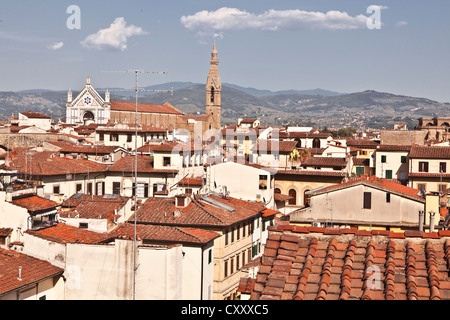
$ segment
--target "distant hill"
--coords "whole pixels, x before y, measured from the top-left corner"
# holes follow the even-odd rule
[[[357,128],[392,128],[394,123],[406,123],[409,129],[413,128],[419,117],[450,116],[450,104],[437,102],[429,99],[399,95],[371,90],[345,94],[321,89],[305,90],[291,90],[275,91],[246,88],[231,84],[223,84],[222,95],[222,123],[236,123],[239,117],[259,117],[264,125],[298,125],[333,128],[338,127],[353,126]],[[51,115],[55,121],[65,120],[65,111],[66,91],[54,91],[41,89],[16,92],[0,92],[0,119],[5,120],[13,113],[17,116],[17,112],[31,110]],[[186,113],[200,114],[204,113],[205,105],[205,88],[204,84],[188,82],[170,82],[144,88],[151,91],[139,92],[139,103],[148,103],[161,104],[167,101]],[[110,89],[112,100],[134,101],[134,90],[126,91],[120,88]],[[173,87],[173,94],[166,92],[158,92],[158,90],[171,90]],[[103,94],[106,89],[99,88],[99,93]]]

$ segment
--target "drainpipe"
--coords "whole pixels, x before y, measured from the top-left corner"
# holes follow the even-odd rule
[[[423,232],[424,226],[424,212],[423,210],[419,210],[419,231]]]

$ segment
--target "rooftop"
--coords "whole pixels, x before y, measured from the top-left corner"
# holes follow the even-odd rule
[[[64,244],[71,243],[76,243],[95,244],[100,242],[106,239],[108,235],[72,226],[63,223],[59,223],[54,225],[44,228],[37,230],[27,230],[26,233],[37,237],[43,239],[53,242]]]
[[[35,195],[28,195],[23,197],[22,197],[12,200],[11,203],[17,206],[19,206],[25,208],[29,211],[33,212],[37,211],[50,209],[58,207],[58,203],[54,201]]]
[[[148,104],[137,104],[138,112],[154,113],[173,114],[185,115],[184,113],[168,103],[162,105]],[[136,104],[133,102],[111,101],[111,110],[113,111],[117,110],[135,112],[136,108]]]
[[[220,236],[217,232],[195,228],[172,226],[150,225],[136,225],[136,234],[139,239],[145,242],[170,243],[182,243],[195,244],[204,244],[209,242]],[[120,225],[108,234],[111,238],[134,239],[134,225],[127,223]]]
[[[63,275],[64,269],[57,267],[46,261],[35,258],[25,254],[0,248],[0,295],[4,295],[8,293],[19,289],[54,276]],[[21,275],[20,279],[18,278],[19,274],[19,267],[21,267]]]
[[[427,233],[413,231],[402,233],[386,231],[363,231],[343,229],[308,228],[288,225],[269,229],[269,234],[256,280],[251,295],[251,300],[409,300],[450,299],[450,280],[448,276],[450,261],[450,231]]]
[[[230,197],[222,197],[211,194],[207,196],[194,195],[187,206],[182,208],[175,206],[175,197],[165,198],[152,197],[146,200],[137,211],[137,220],[139,223],[172,225],[185,226],[220,226],[218,227],[228,226],[250,218],[255,217],[266,208],[261,205]],[[130,221],[134,219],[134,214],[130,219]]]

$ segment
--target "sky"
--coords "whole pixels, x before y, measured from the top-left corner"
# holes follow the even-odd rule
[[[219,68],[222,82],[271,91],[294,89],[305,90],[318,88],[345,93],[373,90],[425,98],[450,103],[450,0],[419,1],[415,0],[376,1],[356,0],[296,0],[261,1],[247,0],[229,1],[207,0],[168,0],[164,1],[138,0],[118,1],[110,0],[72,1],[58,0],[30,0],[10,1],[0,0],[0,91],[14,91],[30,89],[81,90],[88,75],[93,86],[99,88],[134,87],[134,74],[106,72],[138,69],[153,72],[169,71],[166,75],[156,73],[139,75],[139,85],[144,86],[176,81],[205,83],[208,74],[211,49],[215,40],[218,52]]]

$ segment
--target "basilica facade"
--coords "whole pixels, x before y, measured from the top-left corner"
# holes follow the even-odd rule
[[[90,77],[87,77],[86,83],[84,87],[74,99],[70,89],[67,95],[66,108],[66,124],[83,125],[96,124],[100,125],[129,124],[134,124],[137,116],[137,123],[163,129],[170,131],[175,130],[187,130],[193,138],[195,133],[203,135],[207,131],[212,129],[220,130],[221,112],[221,83],[218,68],[218,63],[216,45],[214,43],[210,61],[210,68],[206,84],[206,102],[204,115],[187,115],[168,102],[161,105],[149,104],[138,104],[136,113],[136,102],[111,101],[109,91],[105,92],[104,96],[100,95],[91,84]]]

